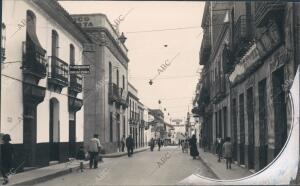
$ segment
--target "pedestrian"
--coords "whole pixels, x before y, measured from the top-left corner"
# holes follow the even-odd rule
[[[98,168],[99,153],[101,148],[102,148],[100,141],[98,138],[98,134],[94,134],[94,137],[90,139],[89,145],[88,146],[88,150],[90,158],[89,166],[90,168],[91,169],[94,164],[94,169]]]
[[[224,156],[226,160],[226,169],[231,169],[232,157],[232,145],[230,141],[231,140],[230,137],[226,137],[225,143],[223,144],[223,148]]]
[[[190,150],[190,154],[193,158],[194,159],[199,156],[199,153],[197,147],[197,142],[196,135],[193,135],[191,139],[189,140]]]
[[[157,142],[158,144],[158,151],[160,151],[161,143],[161,141],[159,137]]]
[[[131,134],[126,138],[126,148],[127,146],[128,157],[131,157],[133,153],[134,141]]]
[[[85,159],[85,155],[84,148],[85,147],[81,146],[79,147],[79,151],[77,152],[76,159],[80,161],[80,171],[83,172],[84,167],[83,166],[83,162]]]
[[[205,136],[203,136],[203,141],[202,139],[203,147],[204,152],[206,152],[207,145],[207,141]]]
[[[14,149],[12,144],[10,143],[11,139],[10,135],[8,134],[6,134],[2,137],[3,143],[1,146],[1,163],[2,165],[1,172],[4,179],[3,185],[5,185],[9,182],[8,175],[11,170],[12,166],[12,162],[14,157]]]
[[[218,162],[221,162],[222,146],[222,139],[219,134],[216,140],[216,144],[217,142],[216,146],[216,150],[218,157]]]
[[[125,136],[124,134],[121,140],[121,149],[123,153],[124,151],[126,141]]]
[[[155,142],[153,138],[151,138],[150,145],[150,150],[153,151],[155,144]]]

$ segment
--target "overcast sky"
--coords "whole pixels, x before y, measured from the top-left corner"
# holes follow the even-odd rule
[[[126,45],[129,51],[128,56],[130,60],[129,65],[129,82],[135,86],[138,90],[138,95],[142,103],[150,108],[159,108],[158,100],[162,100],[161,109],[167,108],[166,114],[170,113],[171,118],[181,118],[185,117],[188,110],[192,108],[192,98],[194,97],[196,85],[199,77],[199,53],[202,36],[201,22],[205,2],[141,2],[133,1],[129,2],[121,1],[60,1],[61,5],[71,14],[100,13],[104,13],[112,23],[121,15],[128,14],[119,26],[120,32],[124,32],[127,38]],[[149,85],[149,80],[157,75],[159,67],[168,59],[170,60],[177,56],[167,69],[156,78],[152,86]],[[173,29],[180,28],[175,30],[159,31],[151,31],[152,30]],[[138,31],[149,31],[151,32],[136,32]]]

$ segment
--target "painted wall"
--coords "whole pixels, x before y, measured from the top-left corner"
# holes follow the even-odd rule
[[[12,143],[23,143],[23,125],[22,120],[23,114],[22,85],[22,70],[20,69],[22,57],[22,42],[26,40],[26,26],[22,27],[18,30],[18,24],[21,24],[21,20],[26,20],[26,11],[30,10],[36,15],[36,34],[41,45],[47,52],[46,54],[47,58],[51,55],[51,33],[53,29],[56,30],[59,36],[59,53],[58,57],[69,64],[70,44],[73,44],[75,48],[75,64],[82,64],[82,57],[81,53],[82,49],[82,44],[59,25],[50,17],[33,3],[22,0],[13,0],[9,1],[3,1],[3,21],[7,26],[6,57],[6,62],[13,61],[21,61],[4,66],[2,73],[17,79],[2,78],[2,105],[1,132],[12,134]],[[60,94],[54,93],[47,90],[44,101],[37,106],[37,143],[49,142],[49,100],[52,98],[56,98],[60,104],[60,137],[60,142],[64,142],[68,141],[69,121],[67,87],[65,87]],[[83,141],[83,107],[76,113],[77,119],[76,127],[77,135],[77,141]],[[47,77],[39,82],[39,86],[46,87],[47,83]],[[77,98],[82,98],[82,94],[78,94]]]

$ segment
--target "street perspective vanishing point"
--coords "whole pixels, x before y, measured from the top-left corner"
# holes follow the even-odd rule
[[[68,186],[99,185],[281,185],[300,185],[299,89],[300,81],[300,3],[281,1],[108,1],[22,0],[3,0],[1,4],[1,22],[0,111],[0,185],[32,185],[41,186],[64,185]]]

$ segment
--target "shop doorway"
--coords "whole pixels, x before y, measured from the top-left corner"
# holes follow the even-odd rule
[[[284,145],[287,139],[287,117],[286,108],[285,97],[285,93],[283,89],[284,81],[284,69],[282,66],[281,68],[272,73],[273,93],[273,97],[274,113],[275,139],[275,156],[278,154]]]

